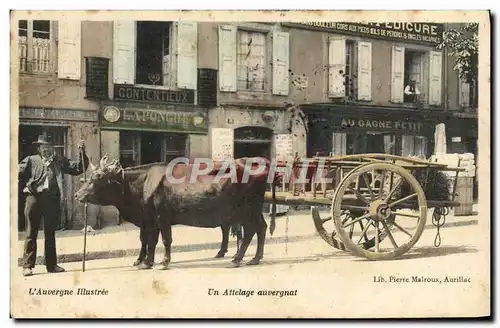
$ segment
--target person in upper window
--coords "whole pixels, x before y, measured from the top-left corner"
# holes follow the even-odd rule
[[[19,166],[19,177],[25,186],[23,192],[27,194],[24,213],[28,221],[28,231],[24,247],[23,276],[31,276],[35,264],[37,249],[37,237],[40,225],[41,217],[43,217],[44,223],[45,245],[45,263],[48,273],[55,273],[66,271],[57,264],[55,233],[56,225],[60,215],[60,199],[63,188],[63,173],[75,176],[81,175],[88,166],[89,160],[85,152],[85,143],[81,139],[78,145],[80,152],[77,161],[71,161],[65,157],[55,154],[53,145],[44,134],[33,144],[37,145],[37,154],[29,156],[22,160]]]
[[[411,80],[407,85],[404,90],[405,98],[406,98],[408,102],[416,102],[418,99],[419,94],[420,96],[420,92],[416,85],[416,81],[415,80]]]

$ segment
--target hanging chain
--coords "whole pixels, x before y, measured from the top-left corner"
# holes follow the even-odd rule
[[[285,254],[288,255],[288,240],[289,222],[289,216],[287,211],[286,218],[285,235]]]
[[[436,236],[434,242],[434,246],[438,248],[441,244],[440,228],[444,225],[446,221],[446,217],[449,213],[449,208],[447,207],[436,207],[434,210],[432,217],[432,222],[435,227],[436,225],[437,231]]]

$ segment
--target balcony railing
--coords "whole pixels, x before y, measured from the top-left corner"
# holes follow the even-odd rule
[[[50,49],[50,39],[42,38],[32,38],[32,47],[30,52],[31,58],[28,55],[29,49],[27,36],[20,36],[19,39],[18,49],[19,53],[19,72],[46,73],[50,73],[52,65],[51,66]]]

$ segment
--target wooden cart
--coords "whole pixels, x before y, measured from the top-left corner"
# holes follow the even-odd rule
[[[438,228],[435,243],[437,247],[440,243],[439,228],[444,222],[448,209],[459,205],[454,199],[458,173],[463,168],[452,168],[442,164],[413,158],[382,154],[362,154],[357,155],[304,158],[295,158],[292,163],[279,163],[277,167],[288,168],[289,174],[285,184],[289,189],[280,193],[273,184],[271,191],[265,193],[265,201],[271,203],[274,216],[276,204],[297,205],[310,205],[313,220],[317,231],[323,240],[335,248],[349,251],[355,255],[372,260],[385,260],[394,259],[404,254],[417,243],[425,227],[429,209],[433,209],[432,222]],[[427,177],[433,170],[453,172],[451,198],[438,200],[426,198]],[[306,176],[308,183],[297,183],[297,178],[301,176],[299,172]],[[328,214],[322,217],[319,208],[329,206]],[[417,175],[423,183],[418,182]]]

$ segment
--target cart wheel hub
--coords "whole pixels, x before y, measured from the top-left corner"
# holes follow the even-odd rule
[[[388,204],[382,200],[376,200],[372,202],[371,203],[369,207],[369,212],[372,219],[376,221],[381,221],[386,220],[391,216],[392,212]]]

